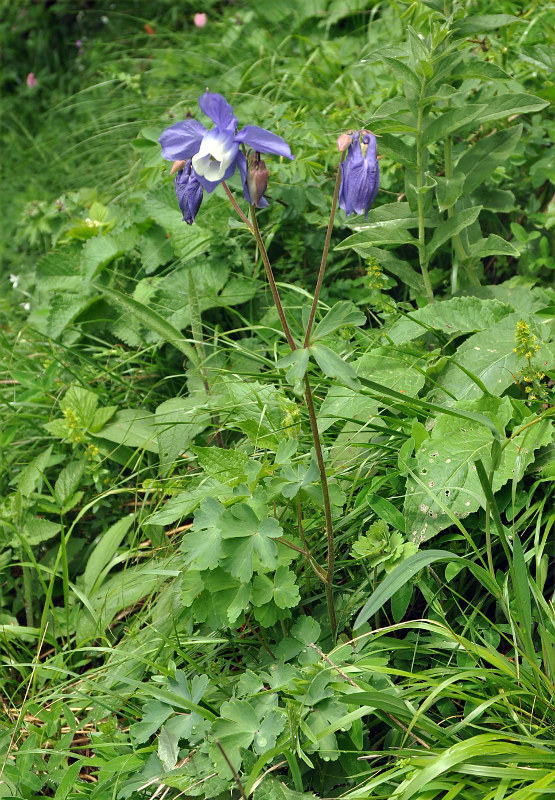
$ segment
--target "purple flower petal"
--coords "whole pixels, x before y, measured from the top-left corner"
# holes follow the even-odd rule
[[[237,165],[239,168],[243,189],[244,197],[248,204],[251,205],[251,198],[248,186],[248,170],[247,161],[245,155],[241,152],[239,152],[237,158]]]
[[[187,120],[179,122],[164,130],[159,139],[162,149],[162,155],[164,159],[171,161],[181,160],[189,158],[197,153],[203,138],[206,133],[206,128],[199,122],[193,119],[187,119]]]
[[[202,111],[214,122],[216,126],[223,130],[231,130],[234,132],[237,126],[237,120],[234,114],[232,106],[227,102],[223,96],[217,93],[212,93],[207,90],[199,99],[199,104]]]
[[[235,141],[246,144],[254,150],[263,153],[267,153],[286,157],[293,160],[294,158],[288,145],[281,137],[257,126],[246,125],[235,137]]]

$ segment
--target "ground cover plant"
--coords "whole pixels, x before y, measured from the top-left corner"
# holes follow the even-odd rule
[[[553,560],[555,451],[553,439],[554,322],[553,4],[458,2],[379,3],[341,0],[175,4],[166,2],[58,3],[0,3],[6,52],[3,79],[4,192],[0,500],[0,798],[225,798],[288,800],[317,797],[520,800],[552,796],[555,785],[555,630]]]

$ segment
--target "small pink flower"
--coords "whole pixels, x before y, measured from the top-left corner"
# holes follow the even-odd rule
[[[194,25],[199,28],[202,28],[206,25],[207,21],[207,15],[204,13],[196,13],[194,16]]]
[[[30,88],[35,88],[37,85],[37,80],[33,72],[29,72],[27,76],[26,81],[27,87]]]

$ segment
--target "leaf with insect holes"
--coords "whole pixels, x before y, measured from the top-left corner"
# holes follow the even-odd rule
[[[485,496],[478,476],[475,462],[480,458],[489,474],[493,434],[484,426],[439,415],[430,438],[424,441],[416,454],[414,471],[408,475],[405,502],[406,532],[417,544],[429,539],[453,523],[446,509],[461,520],[485,505]],[[551,441],[552,433],[549,422],[533,417],[535,424],[515,438],[503,449],[500,462],[494,472],[492,489],[495,493],[513,477],[518,480],[533,460],[535,451]],[[510,404],[508,398],[486,397],[474,403],[465,402],[459,406],[491,415],[503,428],[509,420]]]

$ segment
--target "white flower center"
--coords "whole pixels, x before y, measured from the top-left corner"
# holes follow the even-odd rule
[[[213,129],[204,136],[197,154],[192,157],[192,166],[197,174],[212,182],[222,181],[226,172],[237,156],[238,146],[234,141],[233,135],[221,132],[217,129]]]

